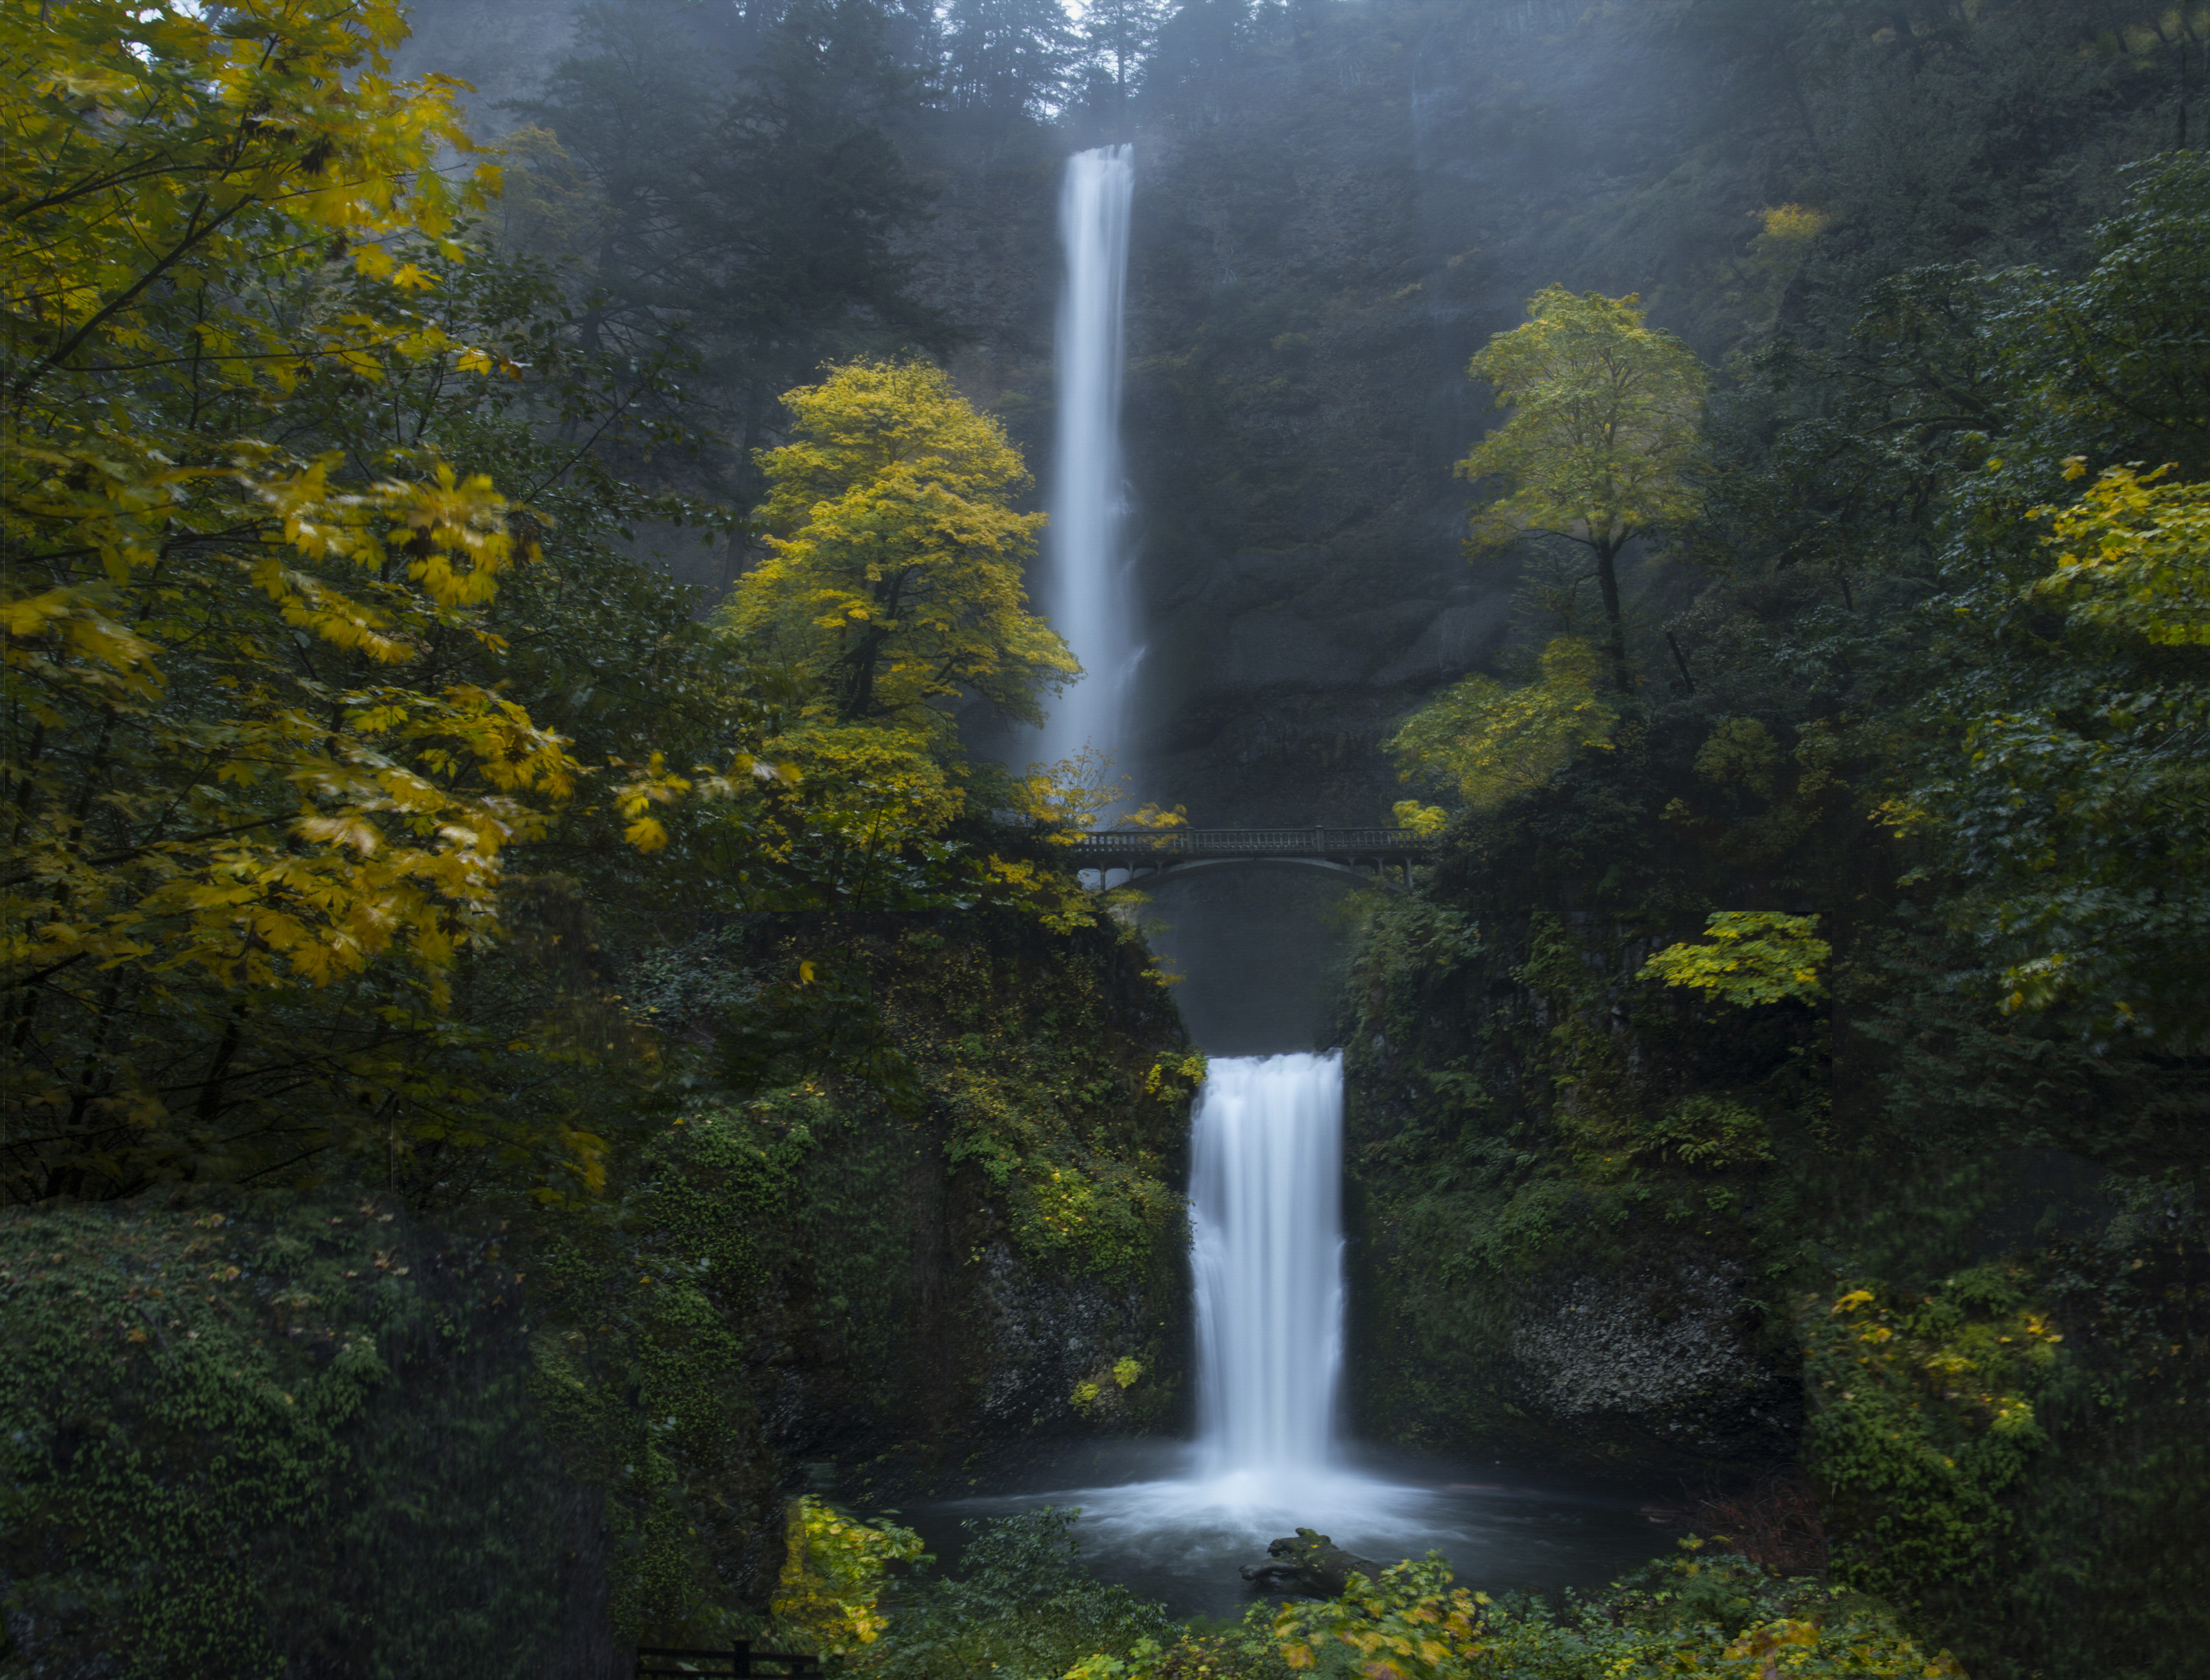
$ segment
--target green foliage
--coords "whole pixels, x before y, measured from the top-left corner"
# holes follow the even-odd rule
[[[892,992],[885,1021],[946,1128],[945,1159],[952,1168],[971,1165],[1005,1201],[1008,1236],[1031,1259],[1129,1285],[1154,1274],[1164,1244],[1184,1228],[1181,1197],[1170,1179],[1175,1129],[1203,1076],[1202,1061],[1185,1052],[1158,1055],[1140,1042],[1096,1032],[1110,970],[1080,952],[1061,948],[1042,961],[1012,960],[977,942],[927,951],[909,941],[876,957]]]
[[[945,345],[948,323],[912,295],[912,256],[901,244],[927,214],[933,193],[892,136],[925,91],[884,7],[869,0],[806,0],[734,19],[661,0],[611,0],[578,12],[571,46],[535,98],[517,102],[528,128],[508,138],[506,244],[559,262],[589,349],[649,363],[679,345],[697,371],[679,387],[642,393],[637,409],[692,444],[679,453],[629,445],[612,453],[632,476],[697,485],[747,506],[760,491],[750,454],[779,430],[776,394],[811,377],[823,360]]]
[[[528,1262],[548,1328],[537,1343],[535,1400],[571,1474],[605,1490],[613,1625],[624,1639],[707,1644],[752,1635],[770,1599],[812,1591],[786,1571],[785,1522],[834,1520],[811,1506],[791,1516],[778,1486],[789,1453],[844,1453],[853,1436],[927,1465],[951,1448],[944,1418],[972,1404],[972,1379],[1014,1357],[975,1328],[990,1319],[983,1292],[1016,1280],[1065,1287],[1094,1279],[1139,1304],[1100,1353],[1115,1403],[1094,1413],[1093,1428],[1156,1427],[1179,1391],[1163,1325],[1179,1309],[1182,1205],[1167,1182],[1200,1071],[1138,954],[1097,930],[1053,936],[1017,917],[972,913],[891,933],[796,918],[697,943],[691,960],[737,978],[711,985],[663,983],[652,997],[664,1033],[716,1036],[715,1073],[613,1169],[599,1212],[538,1216]],[[859,1586],[786,1617],[860,1642]],[[775,1440],[756,1398],[768,1382],[796,1386],[799,1441]],[[1036,1396],[1038,1424],[1069,1422],[1062,1389]],[[919,1273],[915,1252],[942,1255],[939,1270]]]
[[[1585,749],[1611,750],[1618,713],[1597,695],[1602,663],[1594,650],[1576,639],[1559,638],[1543,650],[1537,682],[1513,689],[1481,674],[1461,680],[1408,720],[1386,745],[1399,768],[1400,779],[1452,789],[1476,811],[1492,810],[1543,786]]]
[[[699,1104],[672,1123],[664,1139],[625,1166],[601,1215],[540,1214],[528,1246],[546,1328],[537,1339],[531,1398],[571,1474],[605,1491],[610,1581],[608,1614],[618,1637],[660,1644],[726,1640],[746,1632],[782,1563],[782,1503],[775,1485],[778,1469],[761,1437],[746,1356],[755,1322],[776,1279],[775,1242],[803,1187],[802,1168],[818,1147],[807,1119],[826,1120],[825,1104],[797,1096],[740,1107]]]
[[[0,1318],[11,1352],[0,1377],[5,1508],[0,1544],[15,1659],[162,1680],[208,1674],[277,1677],[341,1660],[377,1680],[395,1680],[456,1660],[489,1676],[538,1675],[558,1632],[561,1549],[575,1545],[564,1489],[522,1393],[527,1359],[517,1274],[491,1237],[460,1243],[412,1226],[391,1201],[178,1195],[172,1201],[0,1213]]]
[[[1065,1673],[1080,1660],[1100,1652],[1123,1653],[1172,1638],[1178,1629],[1160,1607],[1138,1599],[1124,1588],[1096,1581],[1082,1565],[1072,1529],[1080,1510],[1046,1506],[1010,1518],[969,1521],[957,1576],[924,1585],[895,1611],[886,1636],[852,1662],[854,1672],[882,1675],[888,1680],[953,1680],[964,1675],[1018,1680]]]
[[[1597,1595],[1555,1609],[1539,1601],[1509,1607],[1458,1586],[1438,1554],[1391,1566],[1374,1581],[1359,1576],[1338,1599],[1253,1606],[1239,1636],[1188,1636],[1170,1648],[1138,1647],[1126,1660],[1102,1653],[1069,1671],[1068,1680],[1191,1680],[1202,1674],[1251,1678],[1289,1671],[1382,1680],[1643,1680],[1688,1672],[1745,1676],[1885,1677],[1885,1680],[1927,1680],[1964,1672],[1946,1653],[1929,1653],[1876,1602],[1810,1581],[1778,1581],[1734,1554],[1701,1555],[1702,1541],[1689,1540],[1680,1556],[1657,1560]]]
[[[1772,1159],[1769,1129],[1762,1117],[1738,1105],[1699,1094],[1673,1105],[1659,1118],[1637,1128],[1639,1147],[1655,1154],[1673,1156],[1688,1164],[1721,1171],[1736,1165],[1768,1162]]]
[[[2183,1049],[2203,1027],[2206,994],[2183,926],[2195,918],[2204,828],[2193,759],[2173,747],[2201,728],[2210,701],[2191,623],[2194,562],[2187,555],[2193,488],[2137,469],[2174,459],[2190,473],[2200,446],[2185,396],[2202,378],[2191,322],[2201,316],[2199,258],[2210,175],[2199,156],[2163,158],[2131,172],[2128,212],[2099,229],[2099,258],[2080,280],[2015,275],[1978,327],[1990,400],[1971,455],[1947,475],[1954,508],[1944,533],[1949,629],[1910,716],[1919,737],[1899,768],[1885,815],[1926,852],[1941,918],[1976,949],[1990,993],[2009,1010],[2038,1013],[2096,1044],[2137,1035]],[[2016,613],[2021,599],[2067,611],[2062,623]]]
[[[1474,481],[1493,477],[1511,480],[1511,493],[1484,510],[1476,540],[1503,543],[1524,529],[1556,532],[1614,551],[1629,537],[1652,526],[1679,521],[1697,506],[1688,481],[1697,462],[1699,424],[1708,376],[1692,353],[1670,334],[1645,326],[1639,298],[1575,295],[1554,285],[1529,301],[1525,325],[1494,337],[1469,367],[1470,376],[1496,388],[1498,406],[1514,412],[1459,465],[1460,475]]]
[[[1555,284],[1529,300],[1525,325],[1494,337],[1468,368],[1470,376],[1495,388],[1497,405],[1514,410],[1456,469],[1468,479],[1501,479],[1508,490],[1475,515],[1471,545],[1476,551],[1507,545],[1526,532],[1546,533],[1585,545],[1594,555],[1611,636],[1612,675],[1622,695],[1633,692],[1627,661],[1615,557],[1627,541],[1653,528],[1683,522],[1699,508],[1693,479],[1702,461],[1700,426],[1709,376],[1694,353],[1671,334],[1647,327],[1636,295],[1614,299],[1592,292],[1579,297]]]
[[[1658,979],[1668,985],[1711,992],[1723,1003],[1736,1007],[1753,1007],[1792,999],[1813,1003],[1826,996],[1818,971],[1833,955],[1830,943],[1815,936],[1820,918],[1767,912],[1718,912],[1707,918],[1707,942],[1673,944],[1651,956],[1637,978]]]
[[[1807,1383],[1818,1407],[1807,1437],[1807,1461],[1827,1488],[1845,1529],[1834,1561],[1838,1579],[1907,1602],[1938,1588],[1989,1588],[1996,1542],[2012,1517],[1998,1502],[2045,1443],[2031,1398],[2046,1382],[2064,1338],[2024,1302],[2018,1274],[1990,1266],[1958,1274],[1923,1300],[1855,1287],[1828,1304],[1807,1301],[1803,1309]]]

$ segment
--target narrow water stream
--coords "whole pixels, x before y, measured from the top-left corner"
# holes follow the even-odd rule
[[[1086,673],[1053,705],[1042,741],[1043,760],[1064,760],[1087,748],[1108,756],[1118,751],[1140,651],[1134,631],[1124,541],[1125,485],[1120,439],[1126,280],[1134,179],[1133,148],[1123,144],[1079,153],[1067,160],[1059,219],[1066,265],[1056,334],[1056,428],[1042,605]]]

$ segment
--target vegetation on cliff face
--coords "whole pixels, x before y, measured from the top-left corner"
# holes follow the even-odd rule
[[[594,3],[554,79],[517,109],[503,201],[456,122],[457,87],[391,77],[404,22],[387,3],[71,3],[8,8],[0,288],[5,1171],[4,1660],[126,1672],[604,1673],[616,1638],[723,1639],[787,1621],[901,1674],[1342,1674],[1940,1673],[1945,1641],[1978,1673],[2186,1674],[2205,1641],[2202,1151],[2203,244],[2200,18],[2143,0],[1579,5],[1573,0],[1097,0],[1077,27],[1047,0]],[[1404,1440],[1697,1462],[1800,1459],[1822,1496],[1832,1581],[1812,1587],[1695,1551],[1583,1605],[1486,1606],[1413,1564],[1339,1605],[1199,1638],[1078,1575],[1052,1518],[993,1534],[884,1638],[897,1530],[789,1498],[800,1464],[834,1460],[862,1498],[1006,1438],[1163,1424],[1183,1400],[1179,1144],[1198,1059],[1147,965],[1054,860],[1098,789],[968,762],[969,700],[1021,718],[1067,664],[1018,595],[1060,150],[1145,135],[1131,402],[1170,762],[1154,790],[1251,821],[1386,803],[1378,742],[1395,740],[1446,854],[1422,890],[1374,918],[1350,1000],[1365,1421]],[[1533,323],[1585,315],[1663,387],[1619,436],[1654,495],[1571,480],[1539,369],[1488,443],[1458,366],[1550,284]],[[925,412],[963,439],[973,475],[807,474],[810,415],[903,380],[891,430]],[[1458,570],[1446,519],[1455,461],[1509,468],[1519,569]],[[716,579],[773,539],[730,623],[631,557],[638,536],[697,535]],[[906,561],[953,585],[919,617],[894,593]]]
[[[7,1441],[4,1661],[143,1675],[607,1671],[614,1641],[724,1637],[758,1623],[784,1558],[784,1504],[803,1459],[948,1475],[981,1442],[1157,1424],[1180,1404],[1182,1213],[1174,1186],[1197,1059],[1146,957],[1056,864],[1053,833],[1099,797],[1081,771],[1015,775],[966,762],[941,704],[965,678],[1023,714],[1066,656],[1020,598],[1021,458],[933,369],[901,363],[876,421],[925,418],[979,475],[957,505],[909,457],[902,480],[937,523],[905,537],[985,555],[889,614],[874,705],[838,707],[840,671],[700,622],[701,602],[620,551],[640,521],[733,533],[740,516],[622,472],[708,445],[675,399],[703,353],[671,330],[622,338],[554,267],[491,244],[479,221],[497,172],[447,183],[438,148],[469,154],[447,82],[395,82],[383,59],[406,33],[390,6],[122,7],[93,1],[0,20],[19,69],[0,99],[12,202],[0,262],[8,412],[0,466],[5,578],[5,1056]],[[978,624],[1011,646],[994,677],[927,634]],[[805,618],[805,581],[765,575],[769,618]],[[866,375],[853,370],[790,402],[813,412]]]
[[[563,1475],[528,1400],[530,1319],[510,1237],[492,1231],[460,1240],[421,1228],[395,1198],[353,1195],[301,1198],[179,1189],[140,1201],[0,1215],[0,1308],[11,1351],[0,1380],[4,1416],[6,1660],[136,1675],[279,1675],[359,1663],[353,1672],[397,1677],[461,1662],[489,1675],[538,1675],[561,1633],[569,1594],[590,1595],[597,1549],[595,1503]]]
[[[2204,825],[2196,743],[2209,697],[2192,513],[2202,460],[2195,400],[2210,169],[2186,151],[2128,166],[2123,202],[2072,270],[1921,266],[1849,291],[1829,268],[1714,397],[1696,497],[1664,533],[1685,570],[1630,615],[1638,679],[1612,730],[1509,733],[1502,720],[1567,712],[1542,641],[1573,628],[1549,571],[1523,596],[1522,647],[1470,708],[1463,683],[1396,737],[1404,774],[1458,815],[1421,898],[1377,911],[1353,985],[1348,1027],[1373,1304],[1364,1410],[1375,1426],[1442,1442],[1530,1442],[1591,1454],[1800,1460],[1821,1494],[1833,1577],[1901,1605],[1978,1673],[2186,1673],[2199,1642],[2204,1549],[2165,1527],[2206,1494],[2192,1415],[2203,1385],[2202,1069],[2197,1001]],[[1641,1301],[1640,1325],[1601,1317],[1598,1301]],[[2131,1577],[2151,1550],[2168,1559],[2147,1593]]]

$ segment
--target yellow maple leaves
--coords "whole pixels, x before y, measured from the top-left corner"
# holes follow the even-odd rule
[[[1405,723],[1386,745],[1404,778],[1452,788],[1474,810],[1488,810],[1544,786],[1584,750],[1609,750],[1618,720],[1618,712],[1597,695],[1603,668],[1595,649],[1576,637],[1554,639],[1541,655],[1538,680],[1516,688],[1478,674],[1453,684]],[[1440,825],[1441,813],[1429,818],[1415,801],[1398,815],[1409,826]]]
[[[2177,646],[2210,644],[2210,483],[2174,479],[2170,464],[2146,473],[2135,467],[2114,467],[2101,473],[2080,501],[2061,509],[2038,509],[2038,515],[2055,515],[2048,541],[2059,551],[2056,569],[2031,587],[2029,595],[2066,605],[2074,623],[2137,635],[2151,643]],[[2067,462],[2068,478],[2085,477],[2085,460]]]
[[[1651,956],[1637,978],[1660,980],[1668,985],[1713,993],[1720,1002],[1738,1007],[1754,1007],[1791,998],[1813,1003],[1827,995],[1820,972],[1833,956],[1829,942],[1817,936],[1818,915],[1799,916],[1774,912],[1718,912],[1707,917],[1706,942],[1672,944]]]
[[[449,240],[456,215],[497,189],[497,171],[483,166],[455,181],[435,167],[441,152],[467,156],[478,151],[460,124],[455,80],[432,75],[411,84],[390,79],[387,53],[407,34],[402,11],[390,0],[317,8],[291,0],[238,0],[213,19],[194,6],[80,0],[63,8],[11,3],[0,9],[0,56],[27,70],[0,83],[0,178],[9,182],[9,215],[0,231],[0,322],[9,337],[10,388],[20,394],[35,382],[121,363],[152,370],[175,365],[165,323],[181,296],[193,309],[193,379],[284,386],[312,360],[405,333],[397,322],[353,321],[335,345],[298,342],[246,308],[226,279],[243,269],[312,264],[334,239],[346,243],[360,273],[408,286],[428,279],[378,243],[396,235]],[[270,239],[272,215],[304,238]]]
[[[876,1641],[889,1624],[879,1605],[890,1563],[924,1558],[923,1544],[918,1535],[886,1520],[872,1526],[842,1516],[809,1496],[795,1500],[788,1511],[786,1559],[771,1599],[772,1613],[812,1636],[824,1653],[846,1653]]]
[[[466,956],[498,941],[511,849],[546,839],[589,780],[607,777],[466,659],[504,646],[491,617],[502,579],[534,557],[494,484],[418,449],[367,460],[335,449],[299,400],[333,372],[374,382],[426,354],[468,379],[519,371],[502,355],[450,341],[418,305],[462,251],[455,218],[497,185],[493,170],[440,168],[473,157],[450,80],[393,81],[385,56],[407,32],[392,1],[39,5],[0,0],[0,381],[11,398],[1,440],[0,786],[14,816],[0,847],[0,997],[9,1050],[0,1128],[27,1183],[131,1183],[142,1172],[231,1171],[243,1129],[261,1125],[299,1159],[357,1123],[392,1143],[402,1108],[421,1138],[481,1147],[474,1096],[408,1066],[408,1036],[450,1031],[450,988]],[[569,1130],[557,1151],[585,1189],[601,1181],[588,1134]],[[660,776],[649,798],[727,796],[732,778]],[[272,1094],[249,1121],[236,1081]],[[631,843],[665,843],[656,822]]]
[[[949,727],[941,707],[963,690],[982,693],[1015,719],[1040,723],[1037,694],[1078,674],[1078,667],[1050,627],[1029,611],[1022,574],[1045,516],[1013,512],[1009,501],[1030,482],[1023,461],[997,422],[969,406],[939,369],[912,363],[855,364],[836,370],[824,383],[784,394],[794,417],[792,443],[758,457],[771,489],[764,512],[770,556],[741,581],[725,614],[730,627],[802,663],[820,679],[839,722],[890,721],[933,738]]]

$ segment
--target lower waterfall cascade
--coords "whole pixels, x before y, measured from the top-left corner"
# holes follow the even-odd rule
[[[1255,1490],[1301,1480],[1331,1464],[1344,1347],[1343,1241],[1340,1211],[1342,1057],[1337,1052],[1216,1060],[1194,1117],[1192,1182],[1193,1256],[1199,1335],[1199,1455],[1211,1478],[1242,1478]]]
[[[1191,1258],[1197,1322],[1198,1436],[1177,1448],[1152,1446],[1174,1454],[1181,1473],[1115,1484],[968,1498],[933,1507],[937,1519],[1006,1514],[1044,1503],[1079,1507],[1082,1554],[1099,1573],[1186,1614],[1235,1615],[1249,1593],[1237,1567],[1263,1561],[1268,1542],[1309,1526],[1356,1554],[1391,1561],[1438,1550],[1491,1585],[1538,1587],[1605,1580],[1648,1555],[1648,1521],[1619,1500],[1498,1481],[1499,1472],[1400,1459],[1376,1475],[1341,1427],[1347,1300],[1341,1184],[1344,1079],[1340,1051],[1212,1058],[1193,1118]]]

